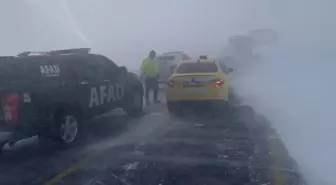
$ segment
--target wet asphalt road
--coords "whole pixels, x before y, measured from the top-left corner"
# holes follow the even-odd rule
[[[190,184],[194,185],[203,184],[217,185],[235,184],[297,184],[302,182],[296,164],[291,158],[282,143],[266,121],[257,117],[248,109],[237,109],[232,116],[214,116],[210,114],[186,114],[183,118],[170,115],[163,104],[148,106],[144,115],[133,120],[117,113],[103,116],[94,120],[91,125],[87,144],[66,150],[53,150],[52,147],[42,146],[35,142],[29,145],[24,145],[13,151],[8,151],[1,157],[0,172],[0,184],[41,184],[52,185],[56,184],[85,185],[112,184],[143,185]]]

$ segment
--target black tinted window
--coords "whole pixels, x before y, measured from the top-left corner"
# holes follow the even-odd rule
[[[81,58],[75,58],[71,63],[72,68],[77,75],[77,78],[80,80],[84,80],[95,81],[100,80],[103,78],[104,70],[104,66],[101,65],[95,61],[90,57],[85,57]]]
[[[95,57],[97,62],[101,65],[105,66],[105,67],[109,69],[107,70],[111,70],[113,71],[118,69],[118,65],[113,62],[113,61],[108,58],[104,56],[99,55]]]
[[[216,64],[212,62],[196,62],[194,63],[184,63],[178,66],[177,70],[176,68],[176,73],[206,73],[217,72],[218,70]]]
[[[95,60],[97,63],[97,64],[103,68],[103,72],[102,74],[106,77],[113,77],[115,73],[116,73],[118,69],[118,65],[113,62],[113,61],[106,57],[101,55],[97,55],[96,57],[95,55]]]
[[[85,72],[86,72],[86,77],[90,80],[97,80],[102,78],[104,72],[104,68],[102,66],[96,65],[88,65]]]

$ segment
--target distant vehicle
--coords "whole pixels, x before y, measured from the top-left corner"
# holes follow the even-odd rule
[[[238,51],[243,52],[251,52],[255,48],[256,44],[255,40],[251,37],[243,35],[236,35],[231,37],[230,36],[229,42],[230,46],[234,48]]]
[[[241,74],[246,72],[242,71],[249,70],[251,66],[254,66],[254,63],[262,61],[262,57],[260,53],[257,52],[261,49],[266,50],[270,48],[275,45],[279,42],[278,34],[275,30],[271,29],[257,29],[249,31],[247,35],[235,35],[229,38],[229,43],[224,52],[222,57],[230,57],[234,59],[228,61],[227,65],[236,69]]]
[[[167,82],[169,78],[173,73],[177,65],[181,63],[181,61],[190,59],[190,57],[188,55],[181,51],[176,51],[174,52],[170,52],[164,53],[156,57],[156,61],[157,59],[159,69],[160,81],[165,82]]]
[[[0,58],[0,132],[10,132],[10,136],[0,143],[0,149],[6,143],[13,144],[18,140],[33,136],[38,135],[40,139],[50,139],[64,146],[72,145],[83,133],[82,127],[86,120],[84,119],[96,116],[116,108],[122,108],[130,115],[135,115],[139,113],[143,110],[143,87],[139,77],[132,73],[128,72],[126,67],[118,65],[103,55],[89,53],[89,49],[84,48],[76,49],[41,52],[24,52],[15,57]]]
[[[248,36],[254,39],[256,48],[257,47],[260,46],[269,46],[278,44],[279,40],[279,37],[277,31],[272,29],[268,29],[264,28],[266,29],[257,29],[249,31]]]
[[[174,73],[170,79],[166,95],[167,103],[167,107],[170,112],[177,114],[182,110],[180,109],[186,107],[189,105],[198,107],[217,108],[222,108],[223,111],[230,107],[232,86],[230,79],[228,74],[232,72],[233,68],[227,68],[225,64],[217,60],[207,59],[193,59],[184,61],[178,65]]]

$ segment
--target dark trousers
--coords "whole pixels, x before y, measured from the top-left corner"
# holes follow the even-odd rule
[[[149,93],[152,89],[153,91],[154,97],[154,101],[157,101],[158,99],[158,91],[159,87],[158,78],[156,77],[145,77],[145,97],[148,102],[149,98]]]

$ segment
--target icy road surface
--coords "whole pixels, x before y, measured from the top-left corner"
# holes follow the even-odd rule
[[[288,155],[287,151],[266,122],[255,117],[250,110],[241,108],[236,110],[234,115],[227,117],[221,117],[211,118],[212,114],[189,114],[184,117],[171,116],[167,111],[164,104],[148,106],[144,115],[136,119],[129,119],[122,115],[104,116],[93,121],[97,125],[91,128],[91,138],[89,144],[68,150],[62,151],[55,151],[45,147],[31,146],[7,152],[1,157],[0,172],[0,184],[44,184],[48,185],[61,184],[81,184],[85,185],[104,184],[128,184],[136,185],[144,184],[148,185],[155,184],[172,184],[176,185],[181,184],[211,184],[215,185],[236,184],[299,184],[302,180],[295,162]]]

